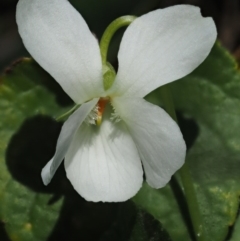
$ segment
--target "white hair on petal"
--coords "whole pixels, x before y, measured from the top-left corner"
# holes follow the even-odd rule
[[[114,112],[112,113],[111,114],[110,120],[114,122],[115,123],[117,123],[121,121],[121,119],[114,106],[112,106]]]
[[[98,116],[98,112],[99,108],[97,104],[91,111],[84,121],[85,123],[89,124],[96,125],[96,123]]]

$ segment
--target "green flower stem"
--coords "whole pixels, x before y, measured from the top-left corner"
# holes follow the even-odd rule
[[[102,64],[105,65],[106,65],[107,61],[107,55],[110,41],[117,30],[122,27],[130,25],[136,18],[135,16],[130,16],[130,15],[128,16],[123,16],[118,18],[111,23],[107,28],[104,33],[100,42],[100,48],[102,60]]]
[[[59,121],[64,119],[72,114],[76,109],[80,107],[80,105],[76,105],[68,111],[62,115],[56,118],[56,121]]]
[[[188,164],[186,161],[183,166],[179,171],[183,186],[186,199],[188,206],[189,211],[195,234],[196,238],[197,241],[204,241],[206,240],[205,236],[203,223],[202,218],[200,211],[196,194],[194,187],[193,182]],[[161,86],[160,91],[165,109],[168,114],[177,122],[177,119],[173,101],[169,87],[166,85],[162,87]]]

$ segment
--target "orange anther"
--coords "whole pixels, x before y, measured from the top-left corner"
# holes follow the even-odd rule
[[[98,125],[100,125],[102,121],[102,118],[105,107],[109,100],[108,98],[100,98],[97,105],[98,107],[98,111],[96,123]]]

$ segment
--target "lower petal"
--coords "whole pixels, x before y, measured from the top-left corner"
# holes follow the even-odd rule
[[[91,125],[83,124],[77,133],[65,158],[65,167],[68,178],[77,192],[88,201],[92,201],[115,202],[124,201],[135,195],[142,185],[143,173],[140,158],[134,142],[123,124],[124,123],[114,123],[105,118],[100,127]]]
[[[119,115],[125,123],[136,145],[143,163],[147,181],[149,185],[155,188],[160,188],[166,185],[172,176],[184,163],[186,152],[186,146],[179,128],[175,121],[161,108],[148,102],[141,98],[114,98],[112,103]]]

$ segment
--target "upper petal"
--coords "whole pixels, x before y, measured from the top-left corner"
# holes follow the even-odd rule
[[[135,195],[142,185],[143,173],[141,163],[138,152],[134,143],[122,122],[116,124],[105,118],[100,127],[83,124],[77,133],[65,158],[65,167],[68,178],[77,192],[88,201],[92,201],[115,202],[124,201]]]
[[[137,97],[143,97],[158,87],[183,77],[195,69],[198,65],[202,63],[209,53],[216,39],[216,28],[212,18],[203,18],[200,13],[200,8],[188,5],[178,5],[175,6],[157,10],[144,15],[136,19],[126,30],[123,37],[118,55],[119,64],[119,68],[116,79],[114,83],[112,91],[117,91],[117,95],[133,95]]]
[[[70,4],[67,0],[20,0],[18,3],[16,16],[19,32],[26,48],[32,56],[47,72],[51,74],[62,87],[67,94],[77,103],[82,103],[92,98],[98,97],[103,92],[102,71],[102,66],[99,46],[97,41],[90,31],[86,23],[82,17]]]
[[[186,146],[179,128],[175,121],[161,108],[148,102],[141,98],[121,98],[113,98],[113,104],[117,112],[124,121],[136,145],[143,163],[147,181],[149,185],[155,188],[159,188],[165,186],[172,176],[184,163],[186,152]]]
[[[77,130],[97,103],[99,99],[94,99],[90,101],[86,103],[85,103],[71,115],[62,127],[57,143],[56,150],[54,157],[50,160],[42,170],[41,176],[43,181],[45,185],[48,185],[65,156]]]

